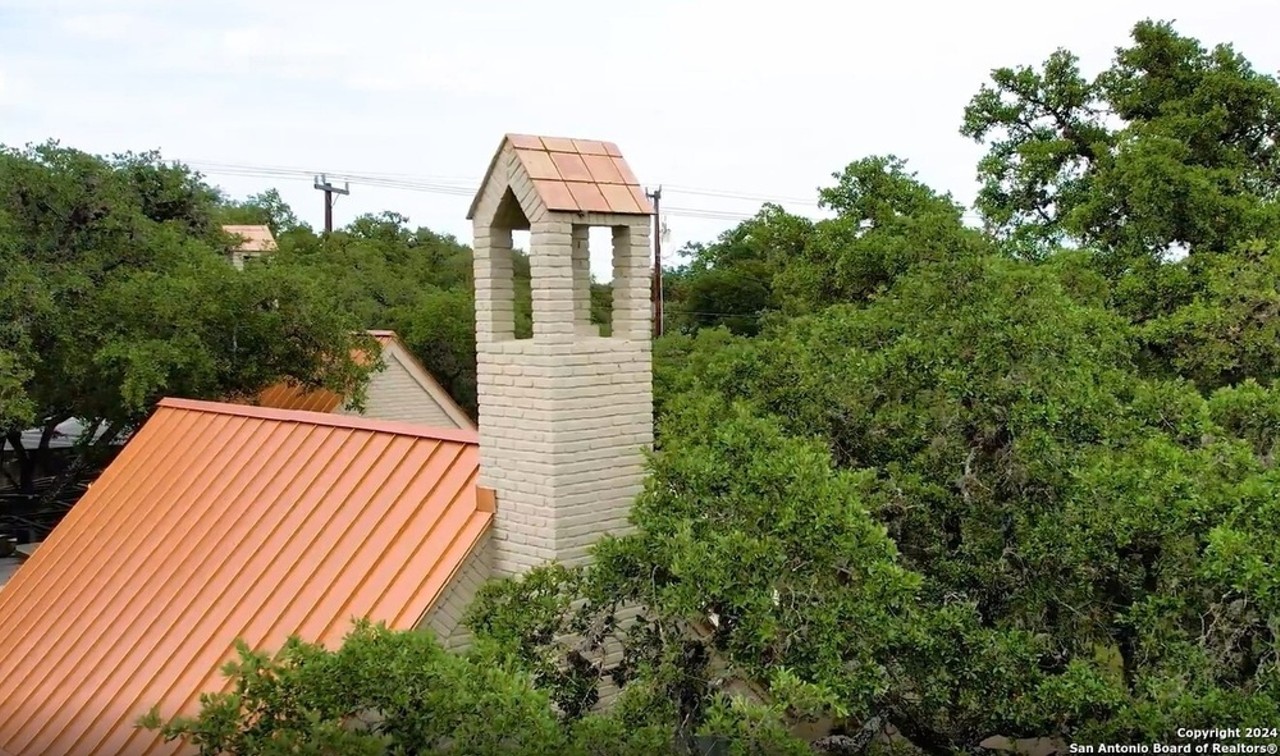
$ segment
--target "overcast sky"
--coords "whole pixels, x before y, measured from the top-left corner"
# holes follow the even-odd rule
[[[964,105],[995,66],[1038,63],[1059,46],[1078,52],[1089,74],[1104,66],[1140,18],[1175,19],[1179,30],[1210,44],[1228,40],[1269,74],[1280,68],[1274,30],[1280,27],[1280,5],[1273,0],[1081,0],[1053,3],[1012,0],[845,2],[838,0],[653,0],[621,4],[584,0],[526,2],[406,0],[0,0],[0,143],[15,145],[52,138],[91,152],[156,149],[187,162],[296,169],[289,179],[204,172],[236,197],[276,185],[303,219],[320,226],[323,205],[309,172],[388,175],[439,191],[411,191],[355,181],[335,210],[339,225],[364,212],[391,209],[469,243],[468,198],[505,131],[616,141],[643,183],[663,186],[672,249],[690,240],[709,240],[770,197],[794,212],[815,214],[816,189],[847,162],[869,154],[895,153],[927,182],[970,203],[979,148],[957,134]]]

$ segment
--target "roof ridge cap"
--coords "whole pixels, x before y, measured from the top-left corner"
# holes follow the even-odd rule
[[[278,422],[289,422],[392,434],[467,444],[478,444],[478,432],[470,430],[435,427],[397,421],[375,419],[332,413],[277,409],[252,405],[234,404],[222,402],[167,397],[160,400],[156,407],[260,419]]]

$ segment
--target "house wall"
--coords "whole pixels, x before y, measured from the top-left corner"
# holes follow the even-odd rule
[[[264,252],[250,252],[234,250],[228,254],[228,258],[235,269],[239,270],[243,270],[247,261],[259,259],[263,256]]]
[[[490,575],[490,543],[487,535],[476,547],[473,552],[446,587],[434,606],[419,623],[419,627],[429,628],[446,648],[463,652],[470,644],[473,634],[461,622],[478,591]]]
[[[387,348],[384,352],[385,369],[372,375],[367,390],[364,417],[406,422],[435,427],[455,428],[459,426],[414,376],[395,351]],[[353,415],[361,414],[349,408],[343,408],[340,414]]]

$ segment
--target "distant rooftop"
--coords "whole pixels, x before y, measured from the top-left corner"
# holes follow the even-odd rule
[[[235,251],[244,252],[269,252],[277,250],[277,243],[269,227],[265,225],[224,225],[221,230],[230,235],[240,237],[241,242]]]

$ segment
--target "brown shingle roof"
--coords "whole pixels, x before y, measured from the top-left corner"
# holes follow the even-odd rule
[[[592,140],[509,134],[504,137],[481,185],[480,193],[484,191],[503,151],[508,145],[514,150],[520,165],[528,174],[538,195],[548,210],[567,212],[596,212],[629,215],[651,215],[654,209],[615,143]],[[468,219],[473,218],[481,196],[477,194],[468,213]]]
[[[475,483],[478,470],[477,434],[325,414],[294,412],[168,398],[0,594],[0,748],[16,756],[176,753],[180,748],[134,726],[137,717],[158,703],[162,717],[194,712],[200,692],[226,688],[218,667],[234,656],[233,642],[240,637],[256,648],[276,649],[292,634],[333,647],[360,615],[399,629],[416,626],[490,525],[493,509]]]

